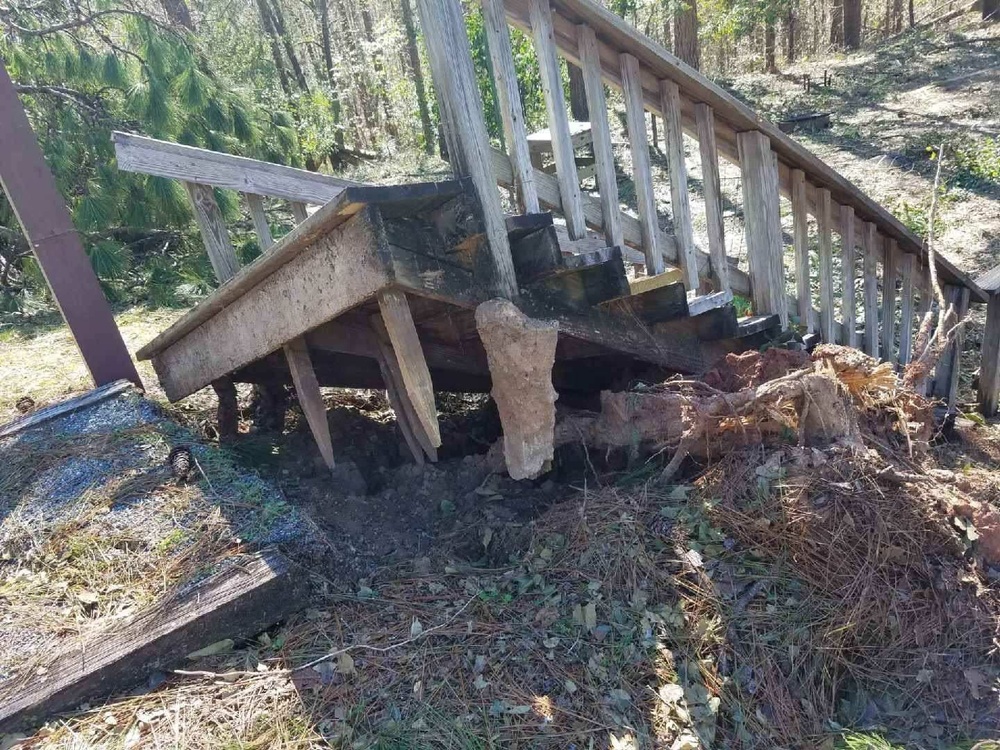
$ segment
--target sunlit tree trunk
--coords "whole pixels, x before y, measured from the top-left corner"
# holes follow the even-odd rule
[[[678,9],[674,18],[674,53],[683,61],[695,69],[700,68],[700,52],[698,36],[698,21],[696,0],[678,0],[683,3],[683,7]]]
[[[854,50],[859,49],[861,37],[861,23],[862,13],[861,0],[843,0],[843,40],[845,49]]]

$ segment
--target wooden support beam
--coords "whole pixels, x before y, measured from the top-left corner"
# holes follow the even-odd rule
[[[379,310],[399,365],[402,383],[412,405],[418,424],[429,437],[432,446],[440,447],[441,441],[433,386],[427,364],[405,293],[394,288],[378,293]]]
[[[603,217],[603,233],[609,246],[624,246],[618,187],[608,119],[608,110],[601,73],[601,64],[595,34],[588,26],[582,25],[578,32],[580,57],[590,119],[595,161],[596,177]],[[490,0],[499,4],[499,0]]]
[[[488,243],[488,265],[491,278],[486,281],[495,293],[508,298],[517,297],[518,288],[509,246],[504,218],[491,162],[492,154],[461,4],[459,0],[417,0],[428,58],[432,69],[434,88],[437,93],[452,167],[457,176],[470,176],[481,207]]]
[[[331,435],[321,391],[312,363],[306,342],[302,336],[285,343],[283,347],[298,400],[324,462],[328,469],[332,470],[336,467]]]
[[[858,348],[857,332],[857,316],[855,286],[856,264],[856,247],[855,218],[854,209],[850,206],[844,205],[839,207],[842,244],[841,253],[842,288],[841,302],[842,312],[842,330],[841,341],[844,345],[854,348]]]
[[[883,261],[882,288],[881,345],[882,359],[895,364],[897,360],[895,345],[897,288],[896,287],[899,276],[899,255],[897,243],[893,240],[885,239],[884,244],[884,257]]]
[[[186,655],[226,638],[252,638],[303,606],[309,598],[301,575],[292,575],[286,560],[272,549],[255,555],[234,558],[232,563],[180,595],[170,597],[128,620],[117,622],[110,628],[93,633],[48,656],[47,660],[0,684],[0,732],[26,731],[58,714],[92,701],[96,705],[113,694],[123,694],[137,686],[145,686],[151,674],[181,665]]]
[[[522,213],[538,213],[540,209],[533,178],[533,171],[528,148],[527,133],[511,45],[510,36],[502,0],[481,0],[493,75],[495,80],[499,108],[504,131],[506,149],[515,173],[515,191]]]
[[[265,212],[262,197],[252,193],[245,194],[258,242],[262,252],[266,252],[274,243],[270,228]]]
[[[766,136],[756,130],[737,134],[743,184],[744,212],[747,251],[750,269],[751,289],[756,314],[778,314],[784,329],[788,323],[783,261],[783,249],[780,222],[777,165]]]
[[[993,292],[988,303],[986,321],[982,344],[978,395],[980,412],[987,417],[991,417],[997,414],[1000,397],[1000,294]]]
[[[238,271],[240,266],[218,205],[211,187],[193,182],[183,182],[184,186],[188,194],[193,211],[201,232],[204,243],[216,278],[221,283],[231,279]]]
[[[818,193],[817,221],[819,240],[819,250],[818,254],[820,291],[820,331],[823,341],[827,343],[837,343],[834,334],[834,301],[832,255],[832,200],[830,192],[822,188]]]
[[[879,358],[879,322],[877,265],[881,257],[876,224],[865,222],[862,240],[862,246],[864,269],[864,281],[865,352],[873,358]]]
[[[218,400],[217,411],[217,426],[220,443],[229,443],[235,440],[238,434],[239,415],[237,393],[234,383],[231,378],[225,377],[215,380],[211,384]]]
[[[671,205],[674,233],[677,243],[681,268],[685,273],[685,284],[689,290],[698,291],[700,287],[687,182],[687,174],[681,117],[681,106],[679,90],[677,85],[673,80],[665,79],[660,81],[661,107],[664,114],[664,137],[668,160],[671,195]]]
[[[301,223],[307,219],[309,215],[306,204],[301,202],[293,201],[289,204],[296,223]]]
[[[909,363],[912,355],[912,340],[914,324],[914,269],[917,259],[915,255],[908,253],[903,253],[900,260],[901,274],[901,289],[900,293],[901,301],[899,363],[903,367]]]
[[[808,205],[806,194],[805,173],[800,170],[793,170],[791,175],[792,183],[791,199],[793,219],[793,243],[796,273],[797,307],[800,325],[805,327],[807,333],[815,333],[812,318],[812,296],[810,276],[809,248]]]
[[[580,196],[579,179],[569,126],[560,66],[553,37],[552,12],[548,0],[530,0],[530,20],[536,54],[539,65],[542,90],[546,105],[554,159],[562,197],[563,210],[570,238],[576,240],[586,237],[586,228]]]
[[[702,170],[702,182],[705,202],[708,242],[713,271],[718,280],[719,291],[731,293],[730,273],[724,238],[724,225],[722,212],[721,191],[718,156],[715,137],[714,112],[709,105],[702,103],[695,104],[698,139]]]
[[[631,54],[623,53],[620,58],[625,100],[626,119],[633,166],[633,178],[635,186],[637,206],[642,233],[643,250],[646,260],[647,275],[661,274],[664,269],[661,251],[657,244],[659,230],[646,129],[646,124],[638,62]]]

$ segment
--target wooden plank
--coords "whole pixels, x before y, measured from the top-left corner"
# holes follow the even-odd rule
[[[718,123],[717,135],[724,131],[734,136],[719,142],[720,152],[732,161],[738,161],[735,133],[757,129],[765,134],[779,160],[780,189],[787,198],[791,195],[790,169],[802,169],[816,187],[829,189],[835,202],[852,206],[860,220],[875,222],[883,233],[898,240],[905,250],[927,256],[922,247],[922,241],[894,216],[808,149],[703,75],[690,67],[610,10],[591,0],[559,0],[559,12],[554,19],[554,39],[567,60],[577,65],[577,29],[580,24],[590,25],[597,35],[605,80],[613,86],[621,87],[618,57],[620,52],[627,51],[637,58],[644,72],[642,81],[648,110],[661,116],[657,81],[667,78],[678,82],[684,101],[705,102],[714,109]],[[939,265],[944,280],[971,286],[974,301],[986,302],[986,295],[971,278],[946,259],[939,256]],[[508,20],[522,30],[528,27],[528,0],[505,0]],[[694,118],[685,111],[685,126],[691,135],[696,135]]]
[[[425,357],[405,294],[397,289],[381,291],[378,296],[379,309],[399,365],[403,385],[415,412],[417,422],[430,439],[431,444],[438,448],[441,443],[433,386]]]
[[[903,253],[901,259],[901,289],[900,293],[901,301],[899,363],[902,367],[909,363],[912,355],[912,340],[914,324],[914,285],[913,281],[914,269],[917,259],[915,255],[908,253]]]
[[[818,256],[820,291],[820,333],[824,342],[829,343],[836,343],[834,336],[834,302],[832,256],[832,200],[830,192],[823,188],[819,193],[819,203],[817,215],[818,235],[819,243]]]
[[[512,51],[509,31],[502,0],[481,0],[488,45],[497,94],[499,108],[504,130],[506,149],[515,173],[515,189],[521,211],[525,213],[538,213],[540,209],[536,190],[534,185],[532,164],[528,150],[528,137]]]
[[[787,327],[787,307],[783,268],[783,251],[780,227],[779,200],[776,164],[765,136],[755,130],[738,134],[743,190],[746,241],[750,271],[752,300],[757,314],[779,314],[783,327]]]
[[[641,86],[637,59],[624,52],[620,58],[624,85],[626,120],[633,165],[633,177],[642,236],[643,252],[646,259],[647,275],[654,275],[662,272],[664,267],[661,251],[657,244],[659,226],[656,208]]]
[[[962,351],[964,346],[965,331],[963,327],[958,329],[955,338],[946,355],[948,364],[947,377],[947,408],[949,416],[957,413],[957,400],[960,376]],[[955,303],[957,319],[956,323],[965,319],[967,315],[970,299],[970,289],[962,287],[952,287],[956,290],[949,297]]]
[[[632,294],[639,294],[666,285],[679,283],[683,284],[683,272],[679,269],[673,269],[657,275],[648,277],[638,277],[629,281],[629,286]]]
[[[32,728],[52,716],[91,701],[95,704],[110,696],[147,683],[152,673],[178,667],[187,654],[226,638],[239,639],[253,637],[304,605],[308,601],[299,576],[292,576],[285,558],[271,549],[252,556],[234,556],[224,568],[185,592],[154,605],[141,614],[75,642],[51,656],[47,661],[0,685],[0,733]]]
[[[639,320],[643,323],[649,325],[688,316],[689,310],[685,287],[681,282],[657,287],[637,294],[633,294],[604,302],[602,306],[606,309]]]
[[[980,373],[978,390],[979,406],[981,413],[988,418],[997,414],[1000,397],[1000,295],[992,293],[988,304],[986,320],[981,351]]]
[[[610,246],[624,246],[618,187],[608,120],[608,112],[601,72],[597,41],[592,29],[584,25],[578,32],[580,57],[590,119],[595,161],[596,179],[600,197],[604,236]]]
[[[721,291],[697,296],[689,300],[688,307],[688,313],[692,316],[697,316],[722,307],[731,304],[733,300],[733,296],[731,292]]]
[[[184,186],[188,194],[191,206],[198,224],[215,276],[219,282],[226,282],[235,275],[240,267],[221,212],[216,201],[211,187],[191,182],[183,182]]]
[[[841,301],[842,315],[842,331],[840,341],[845,345],[854,348],[858,348],[857,331],[857,316],[855,286],[856,241],[854,209],[850,206],[840,206],[842,248],[841,249],[842,289]]]
[[[586,236],[586,228],[580,196],[580,189],[573,146],[569,126],[560,68],[553,39],[552,16],[549,0],[529,0],[531,28],[540,71],[540,79],[547,110],[550,134],[565,219],[570,238],[576,240]],[[488,148],[488,141],[483,145]]]
[[[0,438],[9,436],[25,430],[30,429],[118,395],[133,388],[133,382],[126,380],[117,380],[89,391],[83,394],[52,405],[40,408],[5,425],[0,425]]]
[[[862,245],[864,269],[864,281],[865,352],[870,356],[878,360],[880,345],[878,322],[879,318],[877,265],[881,257],[876,224],[865,222]]]
[[[331,434],[320,387],[314,370],[305,339],[300,336],[286,343],[283,347],[298,400],[324,462],[329,470],[334,470],[335,464]]]
[[[701,160],[703,193],[705,202],[708,242],[713,271],[717,279],[720,291],[731,293],[730,270],[725,247],[720,178],[718,156],[715,135],[714,113],[709,105],[702,103],[695,104],[697,127],[697,135]]]
[[[487,281],[495,294],[508,298],[517,297],[518,289],[502,209],[491,164],[491,149],[461,4],[458,0],[417,0],[427,54],[431,66],[452,167],[456,175],[469,177],[480,203],[488,242],[488,265],[491,278]]]
[[[664,114],[664,136],[668,159],[671,194],[671,205],[674,233],[677,243],[681,268],[685,271],[687,288],[696,292],[700,286],[697,260],[695,256],[695,249],[688,188],[682,125],[680,97],[677,84],[666,78],[660,84],[662,107]]]
[[[371,316],[370,323],[377,345],[377,357],[386,387],[389,400],[397,419],[397,423],[416,463],[423,465],[425,457],[436,463],[438,459],[437,448],[433,443],[429,434],[424,430],[418,417],[413,403],[406,390],[400,366],[383,319],[381,313]],[[484,360],[482,364],[485,372],[487,366]]]
[[[118,169],[253,194],[322,205],[337,197],[345,187],[361,185],[353,181],[271,163],[116,131],[112,134]]]
[[[897,361],[895,345],[897,292],[896,287],[899,276],[899,253],[897,244],[895,240],[885,239],[882,281],[881,350],[883,360],[894,363]]]
[[[797,309],[800,325],[805,327],[807,333],[813,333],[815,329],[812,318],[812,298],[809,256],[809,234],[805,174],[800,170],[793,170],[792,175],[792,191],[791,198],[793,218],[793,244],[795,260],[797,297]]]
[[[262,251],[265,252],[273,246],[274,242],[264,209],[263,200],[259,195],[251,193],[246,193],[245,197],[247,201],[253,225],[258,239],[258,243]]]
[[[305,203],[293,201],[289,204],[296,223],[302,223],[308,218],[309,214]]]

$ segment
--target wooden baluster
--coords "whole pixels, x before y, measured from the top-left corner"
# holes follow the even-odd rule
[[[808,210],[805,175],[802,170],[791,170],[791,197],[793,220],[793,244],[795,259],[797,299],[797,310],[801,326],[805,327],[807,333],[814,333],[812,306],[812,296],[810,276]]]
[[[515,188],[521,210],[526,213],[538,213],[540,209],[528,147],[526,127],[511,47],[510,36],[502,0],[481,0],[484,14],[484,21],[506,144],[506,148],[514,172]]]
[[[712,265],[719,284],[719,291],[731,293],[731,286],[729,268],[725,244],[718,156],[715,135],[714,112],[710,106],[704,103],[696,103],[695,108],[697,129],[701,162],[709,249]]]
[[[858,348],[857,331],[857,317],[855,287],[856,238],[855,231],[855,216],[853,206],[840,206],[840,220],[842,244],[841,260],[842,278],[842,344],[854,348]]]
[[[914,323],[914,285],[913,280],[915,263],[917,259],[915,255],[908,253],[903,253],[901,259],[901,304],[900,327],[899,364],[903,366],[907,365],[910,361],[912,353],[912,339]]]
[[[878,289],[877,266],[881,253],[878,241],[877,227],[872,223],[865,223],[863,238],[864,286],[865,350],[868,355],[877,359],[879,355],[878,310]]]
[[[881,334],[882,359],[892,363],[896,363],[895,340],[896,321],[895,316],[897,295],[896,288],[899,270],[898,261],[898,247],[896,241],[891,239],[885,239],[883,267]]]
[[[832,203],[830,191],[826,189],[819,189],[817,193],[817,218],[819,241],[818,260],[819,264],[820,300],[820,332],[824,343],[835,343],[834,328],[834,299],[832,261]]]
[[[221,283],[231,279],[238,271],[240,266],[220,209],[215,199],[212,187],[196,183],[184,182],[183,184],[186,190],[217,280]]]
[[[262,197],[256,194],[246,192],[245,197],[247,201],[251,217],[261,250],[265,252],[273,246],[274,242],[267,219],[264,208]]]
[[[788,323],[783,262],[783,249],[780,223],[777,163],[768,138],[757,130],[737,133],[737,141],[742,175],[746,241],[753,303],[757,314],[779,314],[783,329]]]
[[[547,110],[553,152],[560,188],[562,207],[570,239],[584,239],[586,232],[576,161],[570,133],[560,67],[556,52],[551,11],[548,0],[530,0],[530,21],[540,70],[541,84]]]
[[[471,178],[482,210],[488,245],[492,292],[510,299],[518,296],[518,288],[503,214],[491,161],[492,155],[460,0],[417,0],[428,58],[432,71],[453,171],[457,175]]]
[[[664,120],[664,138],[668,159],[671,195],[671,208],[679,262],[683,271],[687,289],[697,292],[700,285],[688,191],[679,88],[673,80],[660,80],[661,108]]]
[[[940,358],[936,370],[933,392],[935,396],[946,399],[948,414],[953,416],[956,412],[957,394],[960,371],[961,352],[964,344],[964,328],[959,330],[952,343]],[[946,302],[950,306],[954,306],[956,317],[952,325],[964,319],[968,311],[970,292],[969,288],[950,285],[945,285],[943,290]]]
[[[651,166],[648,146],[640,71],[638,60],[626,52],[620,56],[627,125],[633,164],[633,173],[639,217],[641,223],[643,248],[647,266],[647,275],[661,274],[664,269],[662,250],[658,245],[659,229],[654,197]]]
[[[590,119],[595,160],[596,180],[599,191],[603,218],[603,230],[607,243],[612,246],[623,246],[624,242],[621,218],[619,196],[608,118],[608,114],[598,47],[595,33],[588,25],[583,24],[578,27],[578,44]]]
[[[309,215],[306,204],[301,202],[290,202],[290,207],[296,224],[301,223],[307,219]]]
[[[982,414],[987,417],[993,417],[997,412],[1000,399],[1000,295],[994,290],[989,296],[986,320],[981,353],[980,375],[978,393],[979,407]]]

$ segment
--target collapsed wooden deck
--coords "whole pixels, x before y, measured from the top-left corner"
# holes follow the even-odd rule
[[[483,255],[488,252],[480,209],[467,180],[403,186],[347,188],[139,352],[140,359],[151,359],[169,400],[176,401],[212,383],[222,390],[233,381],[272,386],[293,383],[324,456],[334,465],[319,389],[324,386],[387,388],[415,458],[433,457],[438,440],[434,391],[490,392],[491,370],[475,322],[476,307],[494,296],[483,284]],[[563,254],[550,214],[532,214],[508,219],[508,235],[520,292],[517,306],[531,318],[557,322],[559,333],[551,382],[562,399],[577,403],[611,387],[625,387],[637,374],[699,373],[722,353],[757,344],[761,336],[778,327],[777,315],[738,320],[729,294],[718,293],[689,299],[682,283],[653,284],[633,295],[618,246],[580,254]]]

